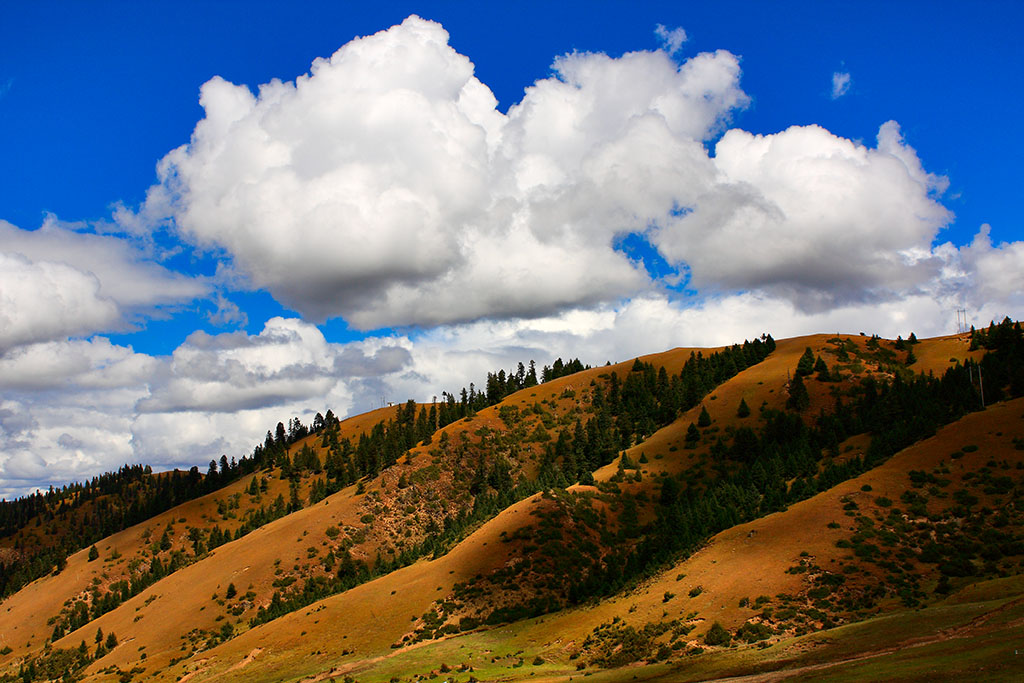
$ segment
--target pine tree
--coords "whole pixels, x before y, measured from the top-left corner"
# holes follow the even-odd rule
[[[737,412],[737,417],[742,418],[748,417],[750,414],[750,409],[748,405],[745,401],[746,400],[741,398],[741,401],[738,407]]]
[[[796,374],[791,381],[789,387],[789,398],[787,401],[787,408],[800,412],[809,406],[809,395],[800,374]]]
[[[809,346],[807,347],[798,362],[796,369],[797,375],[804,376],[810,375],[813,372],[815,363],[815,357]]]
[[[831,376],[827,364],[819,357],[815,366],[815,371],[817,374],[818,381],[825,382],[831,381]]]
[[[691,422],[688,428],[685,440],[688,446],[692,447],[695,446],[700,439],[700,432],[694,423]]]
[[[711,418],[705,407],[702,406],[701,412],[698,418],[697,425],[702,428],[705,428],[711,425]]]

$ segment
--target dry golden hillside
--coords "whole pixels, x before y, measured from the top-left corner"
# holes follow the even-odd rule
[[[584,672],[595,680],[684,680],[782,670],[877,670],[852,664],[858,647],[888,661],[865,624],[896,624],[919,633],[924,653],[945,629],[964,627],[964,639],[1006,639],[1000,615],[1015,615],[1024,550],[1024,514],[1015,505],[1024,485],[1024,399],[1001,400],[982,412],[965,363],[986,363],[986,378],[1017,367],[1003,348],[969,350],[970,339],[947,337],[908,344],[859,335],[817,335],[779,341],[763,361],[754,348],[678,349],[575,373],[517,391],[429,433],[392,460],[376,455],[379,468],[321,496],[334,457],[369,458],[359,438],[403,418],[400,405],[341,421],[336,434],[315,433],[291,443],[282,461],[106,538],[92,561],[86,548],[68,558],[66,567],[28,585],[0,604],[0,672],[75,670],[87,680],[425,680],[567,680]],[[79,602],[91,605],[151,568],[154,561],[169,569],[150,585],[61,636],[54,625],[69,624]],[[117,639],[97,654],[97,632]],[[814,638],[835,632],[848,649]],[[795,384],[802,382],[807,397],[794,408]],[[806,349],[817,369],[799,370]]]

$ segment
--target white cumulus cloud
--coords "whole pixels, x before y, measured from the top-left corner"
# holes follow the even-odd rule
[[[723,127],[731,112],[748,102],[739,85],[739,61],[729,52],[704,53],[678,65],[663,51],[630,53],[615,59],[599,54],[570,54],[554,61],[554,76],[536,82],[506,115],[498,111],[491,91],[474,77],[472,62],[449,47],[447,33],[437,24],[412,16],[397,27],[349,43],[293,82],[271,81],[253,92],[215,77],[202,86],[200,102],[207,113],[194,130],[190,143],[171,152],[159,163],[160,184],[152,188],[140,216],[171,215],[180,233],[197,244],[226,249],[238,271],[291,308],[314,319],[342,316],[358,328],[454,322],[485,317],[539,316],[567,307],[618,300],[650,285],[645,272],[613,247],[616,235],[638,229],[673,207],[683,184],[706,182],[708,168],[701,143]]]
[[[756,135],[733,128],[716,144],[714,162],[718,181],[694,203],[693,210],[663,223],[651,233],[653,241],[669,260],[689,265],[693,287],[710,293],[716,291],[765,290],[794,302],[801,310],[818,311],[848,303],[882,301],[901,296],[927,284],[938,274],[942,263],[930,252],[934,238],[953,216],[933,195],[942,179],[924,173],[913,149],[903,143],[893,122],[881,126],[878,147],[873,149],[834,135],[819,126],[795,126],[774,135]]]

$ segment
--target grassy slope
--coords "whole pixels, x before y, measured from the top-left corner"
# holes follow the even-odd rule
[[[794,529],[804,531],[817,540],[822,540],[815,525],[810,525],[804,517],[794,522],[771,522],[780,525],[776,532],[768,531],[760,537],[763,554],[772,556],[764,567],[770,570],[771,581],[750,572],[721,572],[720,567],[732,563],[729,556],[746,552],[743,541],[757,539],[757,535],[749,537],[749,529],[738,533],[738,543],[723,547],[724,552],[714,557],[702,552],[692,559],[695,568],[680,567],[664,572],[660,580],[650,583],[643,592],[606,601],[594,609],[569,611],[543,620],[548,626],[541,628],[539,637],[526,639],[533,652],[550,652],[554,659],[564,659],[570,652],[569,643],[580,640],[597,624],[617,616],[632,614],[638,623],[659,618],[665,610],[664,595],[666,590],[685,596],[686,592],[675,578],[679,573],[693,572],[708,589],[699,597],[700,605],[676,605],[680,617],[697,608],[702,613],[698,618],[706,621],[724,618],[734,628],[748,616],[736,607],[739,598],[746,595],[755,596],[767,591],[772,594],[800,588],[801,577],[784,573],[799,553],[807,544],[806,539],[799,536],[788,542],[783,540],[784,535]],[[713,395],[717,398],[705,402],[717,425],[734,425],[739,423],[734,410],[741,396],[756,407],[766,401],[770,407],[784,402],[785,371],[793,367],[805,347],[809,345],[817,352],[827,348],[827,334],[814,337],[783,341],[774,355],[760,365],[749,369],[721,387]],[[363,657],[347,656],[354,663],[332,664],[336,671],[361,671],[380,657],[385,658],[373,667],[389,675],[381,674],[383,681],[401,672],[428,665],[432,659],[438,667],[441,660],[431,656],[430,652],[443,652],[447,647],[438,643],[423,644],[394,653],[382,647],[395,641],[406,629],[401,628],[378,641],[376,650],[366,640],[359,643],[370,647],[357,649]],[[679,471],[687,466],[685,460],[692,454],[679,450],[670,453],[669,448],[680,441],[682,429],[696,418],[697,408],[629,453],[635,458],[641,450],[652,456],[659,453],[663,456],[659,461],[651,458],[648,472],[660,467],[670,471]],[[562,384],[579,387],[588,385],[588,377],[576,375],[530,391],[531,396],[523,392],[511,398],[522,405],[548,397],[553,398],[563,389]],[[464,553],[463,547],[437,563],[420,563],[425,565],[420,571],[442,577],[447,560],[458,556],[458,566],[465,568],[468,561],[470,570],[459,574],[469,576],[487,566],[478,555]],[[496,538],[502,530],[509,531],[526,522],[522,516],[513,518],[501,516],[477,533],[487,533],[490,538]],[[934,353],[918,354],[921,365],[928,358],[944,356],[942,365],[935,363],[936,369],[941,369],[948,361],[950,350],[966,349],[958,340],[941,340],[941,346],[948,347]],[[221,648],[226,654],[229,648],[234,652],[225,658],[244,657],[249,639],[239,638]],[[410,600],[410,617],[419,613],[426,597],[406,590],[403,605]],[[645,360],[681,364],[689,354],[685,349]],[[393,577],[386,577],[363,589],[377,595],[390,594],[386,589]],[[345,605],[356,597],[348,594],[330,599],[336,604]],[[811,387],[820,403],[827,401],[824,387]],[[784,559],[778,559],[773,552],[773,544],[788,543],[783,549]],[[262,636],[261,647],[268,652],[272,636]],[[811,519],[823,514],[820,510],[805,506]],[[309,670],[304,663],[298,663],[290,674]],[[614,463],[600,474],[604,479],[614,473]],[[493,633],[514,632],[514,627],[501,627]],[[765,557],[756,557],[748,563],[758,567]],[[506,650],[492,645],[482,649],[494,652]],[[686,591],[696,579],[683,580]],[[489,661],[475,661],[474,666],[488,665]],[[490,417],[485,410],[479,416],[485,421]],[[591,373],[607,372],[607,369],[594,369]],[[280,628],[285,631],[295,630],[282,624]],[[212,666],[207,673],[214,674],[217,667]],[[416,664],[411,664],[406,657],[412,657]],[[515,663],[519,660],[512,657],[508,662]],[[686,597],[673,599],[682,603]],[[864,339],[853,340],[863,345]],[[575,640],[566,634],[576,634]],[[489,639],[484,634],[475,637]],[[545,396],[536,395],[539,389]],[[733,612],[730,619],[729,603]],[[330,651],[326,644],[322,650]],[[769,520],[780,517],[774,514]],[[443,588],[449,587],[438,581]],[[506,654],[515,654],[513,649]],[[722,604],[716,604],[717,597]]]
[[[86,595],[93,584],[104,587],[128,575],[128,568],[133,558],[148,562],[148,548],[168,524],[174,524],[173,548],[185,548],[188,544],[185,529],[190,526],[208,529],[215,524],[231,532],[239,525],[238,518],[257,503],[242,495],[234,518],[225,518],[218,513],[218,505],[243,491],[252,479],[246,476],[222,489],[167,511],[145,522],[121,531],[96,544],[101,557],[92,563],[87,560],[88,548],[71,555],[64,571],[37,580],[3,602],[0,612],[0,633],[12,652],[0,658],[0,667],[41,648],[53,629],[48,620],[59,613],[66,601]],[[250,582],[260,595],[269,595],[272,578],[248,576],[246,565],[224,567],[220,559],[233,555],[232,543],[217,549],[204,560],[166,578],[114,610],[58,641],[57,647],[73,647],[84,639],[91,648],[96,628],[119,634],[122,641],[135,640],[131,655],[124,646],[104,660],[103,664],[131,662],[141,654],[136,648],[145,647],[152,663],[171,658],[179,643],[178,636],[195,628],[212,628],[217,614],[198,611],[214,592],[224,588],[241,573],[246,573],[238,587],[243,594]],[[391,418],[397,408],[388,407],[344,421],[341,426],[341,435],[356,438],[379,421]],[[288,484],[269,473],[261,473],[268,477],[269,489],[260,498],[264,505],[279,495],[288,496]],[[267,530],[261,529],[246,537],[250,545],[258,547]],[[288,517],[278,521],[285,535],[290,534],[296,521]],[[294,445],[293,450],[302,447],[304,441]],[[118,559],[111,559],[115,551],[121,555]],[[268,565],[273,572],[274,555]]]
[[[618,616],[638,624],[661,618],[664,611],[683,617],[696,610],[699,624],[717,620],[734,627],[749,615],[737,607],[739,597],[799,590],[802,577],[784,573],[801,551],[811,552],[819,564],[833,558],[834,541],[825,525],[831,519],[843,520],[838,489],[797,504],[787,511],[720,534],[706,549],[634,592],[588,608],[397,650],[389,647],[410,629],[411,620],[459,581],[495,568],[508,559],[499,535],[527,523],[536,498],[523,501],[490,521],[443,558],[418,563],[250,631],[164,671],[167,681],[189,672],[193,679],[279,680],[318,672],[353,673],[361,680],[387,680],[393,675],[435,669],[442,663],[472,662],[477,677],[555,674],[573,670],[566,657],[596,625]],[[176,573],[57,644],[65,647],[91,637],[97,627],[121,636],[119,648],[89,669],[94,673],[112,663],[125,668],[142,664],[149,676],[164,670],[170,657],[183,655],[180,636],[195,627],[214,629],[225,609],[210,598],[233,581],[241,594],[251,588],[264,602],[272,591],[276,559],[287,569],[307,562],[307,548],[324,543],[323,529],[355,520],[366,511],[366,501],[350,487],[318,505],[283,518],[246,537],[217,549],[202,561]],[[66,598],[85,588],[102,563],[86,563],[84,551],[69,559],[68,570],[33,584],[5,603],[0,618],[0,631],[17,650],[7,661],[29,650],[39,648],[51,628],[44,623]],[[704,402],[718,430],[741,423],[734,413],[742,396],[755,412],[762,403],[774,408],[784,403],[786,377],[806,345],[824,355],[830,334],[781,341],[775,354],[726,383]],[[686,426],[698,416],[698,407],[629,452],[634,461],[645,452],[644,475],[682,471],[694,465],[706,448],[689,451],[680,448]],[[593,378],[610,370],[626,373],[630,362],[607,368],[598,368],[517,393],[505,402],[525,407],[546,399],[560,410],[572,410],[572,400],[558,398],[566,388],[582,393]],[[919,361],[913,369],[943,371],[952,357],[965,358],[966,343],[954,338],[926,341],[914,349]],[[140,544],[141,526],[163,529],[160,518],[100,543],[101,559],[115,546],[128,558]],[[445,429],[467,437],[483,424],[501,430],[496,408],[489,408],[468,425],[460,422]],[[676,373],[691,351],[679,349],[643,358]],[[885,473],[905,454],[869,474],[876,497],[891,484]],[[403,465],[370,483],[368,491],[393,489]],[[812,411],[831,402],[825,386],[811,381]],[[355,419],[363,430],[390,415],[386,409]],[[405,471],[411,472],[428,458],[430,447],[419,447]],[[167,513],[168,519],[196,519],[204,513],[180,509]],[[941,450],[924,443],[916,458],[941,457]],[[514,666],[541,653],[551,664]],[[705,591],[695,599],[686,598],[690,585],[699,583]],[[597,475],[602,480],[615,473],[615,462]],[[643,488],[656,492],[646,475]],[[862,483],[846,482],[857,493]],[[665,591],[678,595],[664,603]],[[894,470],[897,481],[906,470]],[[530,472],[528,456],[521,465]],[[149,657],[140,661],[140,647]],[[851,338],[862,346],[865,338]]]
[[[617,618],[634,625],[698,613],[691,621],[705,626],[690,634],[694,644],[713,619],[734,629],[755,613],[737,606],[741,597],[802,591],[804,577],[785,573],[805,550],[821,565],[850,555],[835,547],[835,541],[848,534],[849,529],[830,530],[826,525],[832,519],[846,521],[840,498],[847,494],[861,501],[883,494],[894,495],[906,487],[908,470],[930,468],[946,460],[950,447],[972,442],[980,447],[955,463],[959,472],[975,471],[990,459],[1020,460],[1020,451],[1013,450],[1011,438],[1024,436],[1024,400],[1016,400],[970,415],[934,436],[898,454],[884,465],[789,509],[721,533],[701,551],[632,592],[595,605],[396,652],[378,652],[350,669],[359,681],[384,681],[437,671],[442,664],[469,663],[480,680],[511,680],[547,674],[549,680],[564,680],[576,672],[568,657],[594,627]],[[744,646],[628,671],[653,680],[693,680],[791,669],[810,680],[829,675],[841,680],[900,678],[926,680],[939,668],[981,676],[983,667],[997,679],[1024,670],[1024,663],[1012,658],[1013,645],[1024,632],[1024,578],[1013,577],[977,583],[964,578],[961,591],[922,610],[907,610],[896,604],[886,604],[878,617],[819,633],[775,638],[767,649]],[[589,670],[595,680],[621,680],[622,672]],[[688,588],[700,584],[705,590],[695,598],[688,598]],[[542,666],[530,666],[537,654],[546,661]],[[666,603],[665,591],[677,594]],[[870,493],[860,490],[866,484],[874,487]],[[775,680],[774,675],[751,680]]]

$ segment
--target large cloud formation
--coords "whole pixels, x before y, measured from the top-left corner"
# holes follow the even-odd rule
[[[313,319],[341,316],[359,328],[455,322],[485,317],[538,316],[568,307],[619,299],[649,285],[645,271],[612,246],[616,236],[645,228],[708,182],[712,169],[701,143],[724,125],[731,111],[745,104],[736,56],[724,51],[696,56],[679,66],[663,51],[629,53],[616,60],[599,54],[572,54],[554,61],[555,75],[528,88],[522,101],[502,115],[490,90],[473,76],[473,63],[447,45],[448,34],[437,24],[412,16],[399,26],[349,43],[294,82],[265,83],[256,94],[216,77],[202,86],[200,101],[206,112],[187,145],[170,152],[159,164],[160,184],[151,189],[146,212],[171,215],[180,232],[198,244],[225,248],[254,286],[268,288],[281,302]]]
[[[169,217],[189,241],[226,250],[238,272],[312,320],[340,316],[360,329],[542,316],[577,307],[613,303],[665,285],[616,246],[624,236],[636,233],[649,240],[667,262],[706,294],[757,290],[784,298],[802,311],[821,311],[845,303],[889,301],[927,286],[944,266],[931,245],[952,216],[939,201],[945,179],[927,174],[895,122],[882,124],[874,149],[814,126],[796,126],[771,136],[728,130],[709,155],[704,144],[723,131],[732,113],[746,105],[737,57],[726,51],[698,54],[678,64],[673,58],[684,32],[660,50],[628,53],[620,57],[575,53],[554,60],[553,75],[528,86],[521,101],[502,114],[488,88],[473,76],[473,63],[450,47],[442,26],[413,16],[393,28],[349,43],[293,82],[272,81],[253,92],[215,77],[200,89],[205,114],[188,144],[171,152],[159,164],[160,183],[151,189],[145,213]]]

